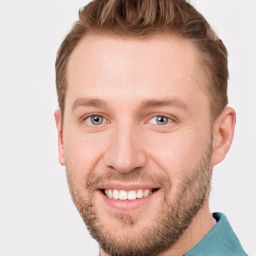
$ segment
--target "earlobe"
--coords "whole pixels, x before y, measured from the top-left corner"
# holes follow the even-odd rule
[[[61,114],[61,110],[59,109],[57,110],[56,110],[54,114],[55,118],[56,125],[57,129],[58,137],[58,157],[59,163],[63,166],[65,165],[64,148],[63,140],[62,125]]]
[[[213,144],[212,165],[216,165],[222,161],[223,161],[231,146],[233,140],[236,121],[236,114],[234,109],[230,107],[226,107],[215,121],[213,129]]]

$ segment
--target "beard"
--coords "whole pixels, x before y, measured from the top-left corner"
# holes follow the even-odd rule
[[[211,160],[212,152],[212,142],[197,164],[197,165],[183,173],[190,173],[190,176],[184,177],[175,193],[175,197],[171,196],[170,188],[172,187],[168,179],[147,173],[143,170],[136,169],[127,174],[123,174],[111,171],[107,173],[98,175],[94,171],[83,181],[75,181],[67,166],[67,177],[70,190],[73,200],[92,237],[97,240],[102,250],[112,256],[153,256],[165,251],[173,246],[189,226],[193,219],[204,204],[208,198],[211,184],[212,170]],[[127,212],[121,212],[111,216],[120,224],[118,230],[106,228],[107,219],[102,219],[99,213],[99,206],[96,207],[94,196],[98,185],[109,181],[131,182],[139,181],[143,182],[148,181],[159,186],[163,194],[163,199],[155,217],[151,220],[151,225],[142,225],[135,214]],[[139,230],[139,232],[133,233],[133,227],[138,227],[138,225],[142,226]],[[120,235],[117,235],[119,231]]]

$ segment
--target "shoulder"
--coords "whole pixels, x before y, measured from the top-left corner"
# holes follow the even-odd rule
[[[197,245],[183,256],[248,256],[243,249],[241,244],[238,238],[232,228],[227,218],[224,214],[220,213],[213,213],[213,217],[216,219],[216,223],[210,231],[206,235]]]

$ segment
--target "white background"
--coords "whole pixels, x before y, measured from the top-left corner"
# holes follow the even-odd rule
[[[89,1],[61,1],[26,1],[0,0],[0,172],[0,256],[27,256],[93,256],[98,254],[98,245],[89,235],[70,198],[65,177],[65,170],[57,163],[57,140],[53,114],[57,106],[54,65],[57,48],[73,23],[78,17],[78,9]],[[215,168],[211,198],[211,210],[224,212],[228,217],[244,248],[250,256],[256,255],[256,206],[255,202],[256,170],[256,78],[256,49],[256,4],[255,0],[200,0],[196,7],[202,12],[225,43],[229,51],[229,63],[230,71],[229,94],[230,103],[237,111],[237,126],[233,146],[225,161]]]

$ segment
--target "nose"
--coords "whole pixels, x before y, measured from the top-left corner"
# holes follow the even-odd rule
[[[111,169],[117,172],[125,174],[130,172],[138,168],[144,167],[146,163],[146,155],[143,149],[142,139],[138,130],[134,129],[128,125],[123,125],[122,127],[118,127],[114,130],[112,135],[107,149],[104,156],[104,162],[107,168]]]

